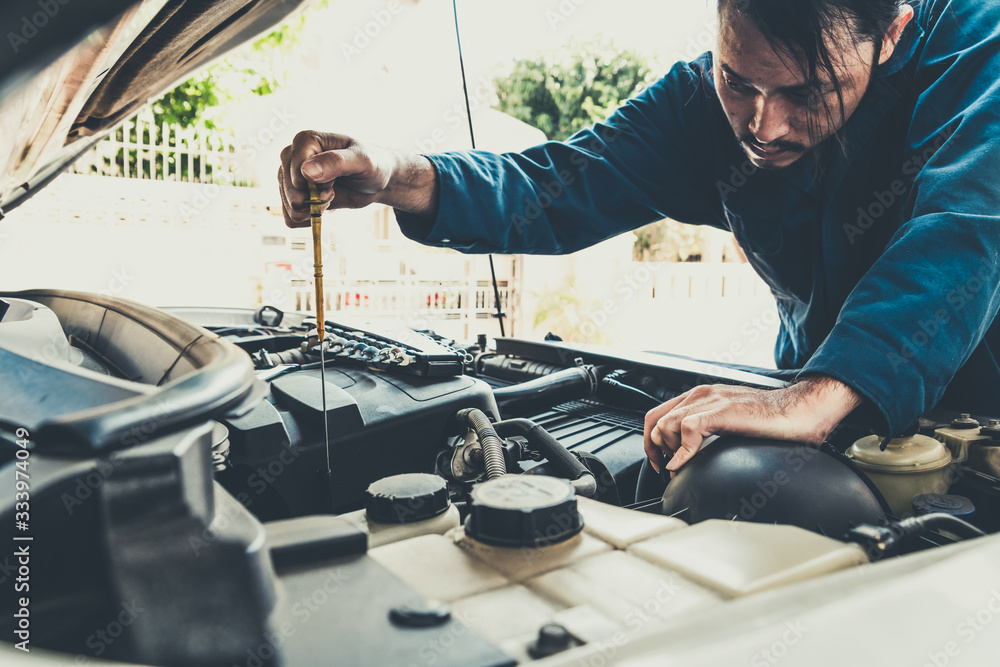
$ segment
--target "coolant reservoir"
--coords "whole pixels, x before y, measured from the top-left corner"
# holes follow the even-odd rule
[[[942,443],[931,437],[918,434],[891,439],[883,452],[880,448],[883,437],[876,435],[864,437],[855,442],[846,453],[867,475],[883,494],[894,515],[901,517],[912,515],[912,498],[922,494],[946,494],[951,481],[950,466],[953,456]]]
[[[530,475],[517,476],[511,475],[479,484],[472,490],[470,514],[465,523],[465,531],[468,536],[483,543],[507,548],[539,548],[565,542],[583,530],[583,520],[579,514],[574,489],[567,481],[551,477]]]
[[[368,547],[372,548],[426,534],[443,534],[461,524],[459,510],[450,502],[445,479],[435,475],[422,473],[410,473],[391,476],[372,483],[366,493],[366,509],[342,515],[368,533]]]

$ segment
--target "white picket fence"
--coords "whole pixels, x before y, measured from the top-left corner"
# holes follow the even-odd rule
[[[325,282],[325,308],[329,311],[343,311],[360,312],[370,317],[390,316],[394,314],[428,312],[447,319],[457,318],[462,319],[495,312],[495,299],[492,285],[487,281],[471,279],[448,281],[389,281],[367,282],[341,279]],[[314,292],[310,286],[300,286],[295,291],[295,306],[297,310],[311,311],[313,307]],[[498,281],[502,306],[506,309],[510,294],[510,287],[506,281]]]
[[[652,299],[752,299],[761,297],[769,298],[769,289],[748,264],[684,262],[685,263],[661,263],[658,270],[649,270],[653,277],[648,284],[648,297]],[[631,270],[634,274],[642,269],[642,263],[632,263]],[[649,266],[657,266],[651,262]]]
[[[363,320],[375,323],[403,325],[419,329],[431,328],[446,336],[466,339],[473,338],[479,333],[498,334],[498,326],[495,322],[496,302],[492,284],[478,276],[435,279],[414,277],[376,280],[349,276],[328,275],[324,280],[324,308],[329,319],[347,318],[351,321]],[[285,306],[304,312],[314,311],[315,293],[312,281],[300,278],[291,281],[291,299]],[[498,279],[501,305],[509,332],[517,315],[516,291],[512,282],[506,279]]]
[[[241,173],[237,142],[234,135],[200,126],[183,128],[175,124],[157,124],[151,110],[144,109],[79,158],[71,168],[70,173],[138,179],[243,186],[251,185],[246,175]]]

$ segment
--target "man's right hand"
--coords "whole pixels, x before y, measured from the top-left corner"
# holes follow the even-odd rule
[[[309,226],[308,181],[316,182],[320,198],[331,208],[359,208],[378,202],[420,215],[434,216],[437,200],[437,179],[435,170],[428,159],[418,155],[408,155],[360,143],[344,135],[303,130],[295,136],[293,143],[282,150],[278,179],[285,223],[290,227]]]

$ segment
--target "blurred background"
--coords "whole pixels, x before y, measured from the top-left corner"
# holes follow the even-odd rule
[[[468,149],[470,142],[451,2],[444,0],[320,0],[272,32],[168,92],[81,158],[68,173],[0,221],[0,284],[6,289],[56,287],[104,293],[160,306],[278,307],[283,310],[312,310],[312,263],[308,230],[289,230],[283,225],[275,179],[280,151],[300,129],[334,130],[371,143],[418,152]],[[612,346],[624,350],[661,350],[711,360],[773,367],[772,350],[779,320],[771,297],[729,234],[663,220],[568,257],[495,256],[507,336],[540,339],[550,332],[564,339]],[[602,119],[681,60],[691,60],[714,46],[716,26],[713,0],[461,0],[457,3],[473,124],[478,148],[503,152],[561,139]],[[327,213],[324,228],[327,316],[428,328],[459,340],[500,334],[487,257],[423,247],[401,237],[390,208],[374,206],[362,210]]]

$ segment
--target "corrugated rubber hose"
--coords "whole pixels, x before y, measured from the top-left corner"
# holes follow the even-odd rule
[[[502,476],[507,473],[502,443],[488,417],[480,410],[472,408],[459,411],[457,415],[458,419],[466,422],[476,433],[482,448],[487,479],[494,479]]]

